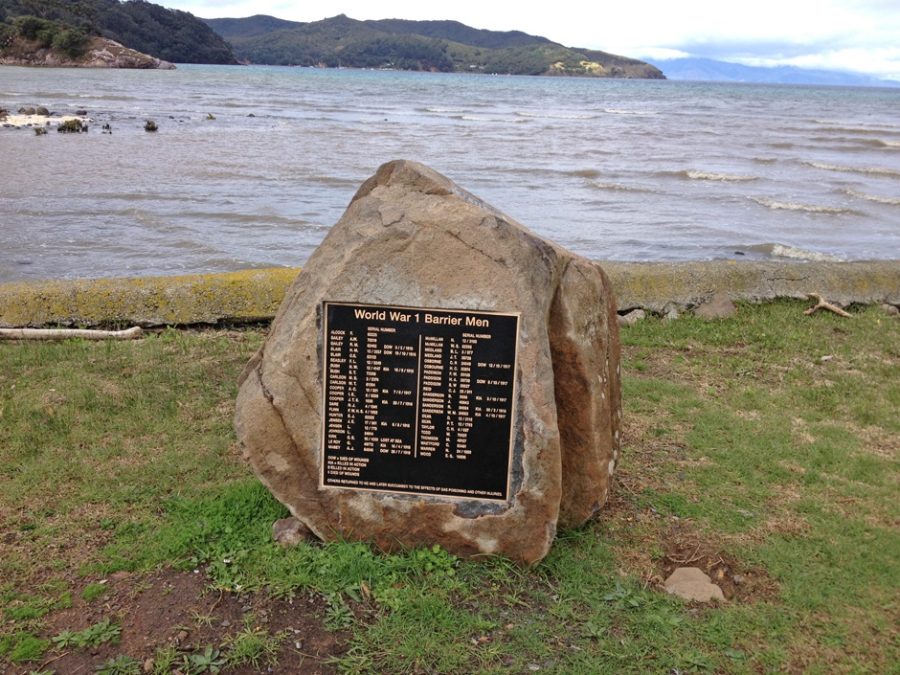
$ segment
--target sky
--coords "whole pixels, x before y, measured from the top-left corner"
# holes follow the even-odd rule
[[[277,0],[155,0],[161,5],[187,11],[204,18],[243,17],[262,13],[294,21],[315,21],[342,13],[356,19],[453,19],[476,28],[496,30],[521,30],[570,46],[602,50],[635,58],[652,59],[697,56],[754,65],[782,65],[859,72],[900,81],[900,0],[663,0],[570,2],[561,5],[538,3],[498,3],[481,0],[457,0],[449,4],[404,0],[337,0],[323,3]]]

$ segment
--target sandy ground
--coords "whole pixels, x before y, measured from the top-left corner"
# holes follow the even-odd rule
[[[85,116],[70,115],[56,116],[31,115],[17,114],[10,114],[4,118],[0,118],[0,126],[13,127],[58,126],[59,124],[69,120],[78,119],[89,124],[92,120]]]

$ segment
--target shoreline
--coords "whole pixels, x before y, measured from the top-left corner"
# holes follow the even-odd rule
[[[145,327],[232,324],[264,322],[273,318],[287,289],[300,268],[269,268],[220,273],[169,276],[36,281],[0,283],[0,327],[10,328],[60,326],[94,327],[129,324]],[[809,293],[820,293],[836,305],[867,304],[888,304],[900,306],[900,260],[860,262],[780,262],[724,261],[675,263],[631,263],[596,261],[611,279],[620,313],[638,309],[661,314],[692,309],[721,292],[733,300],[760,302],[782,298],[805,299]]]

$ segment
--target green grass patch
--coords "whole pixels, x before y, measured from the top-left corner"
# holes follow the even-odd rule
[[[648,319],[623,330],[624,449],[613,500],[599,520],[577,531],[561,533],[547,560],[526,570],[501,559],[463,561],[436,547],[384,555],[361,543],[304,544],[287,550],[271,542],[270,523],[288,513],[253,476],[238,454],[231,425],[237,374],[264,337],[259,331],[164,332],[133,343],[0,344],[0,535],[9,553],[0,558],[0,658],[11,664],[39,661],[51,646],[77,648],[116,640],[117,622],[49,634],[49,617],[72,604],[71,588],[83,588],[78,602],[95,603],[107,586],[82,580],[128,571],[136,584],[162,567],[203,574],[214,594],[260,593],[288,602],[315,592],[323,601],[322,627],[347,643],[325,662],[346,672],[590,672],[594,673],[807,671],[888,672],[900,659],[896,581],[900,576],[898,450],[900,395],[900,328],[875,308],[858,309],[851,320],[825,314],[803,316],[803,303],[779,302],[758,306],[741,305],[737,317],[717,322]],[[164,647],[98,665],[119,673],[152,656],[159,672],[241,667],[278,669],[278,656],[295,637],[248,623],[186,653]],[[730,601],[721,607],[693,608],[659,591],[659,580],[679,560],[721,573]],[[183,616],[195,630],[214,630],[211,614]]]

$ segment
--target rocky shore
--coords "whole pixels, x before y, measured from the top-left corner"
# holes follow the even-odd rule
[[[56,67],[113,68],[140,69],[175,69],[174,64],[126,47],[119,43],[109,39],[100,37],[92,37],[82,55],[74,57],[55,49],[41,47],[22,39],[17,39],[5,47],[0,57],[0,65]]]
[[[79,110],[74,114],[59,114],[51,111],[43,106],[35,107],[21,107],[17,113],[12,113],[0,107],[0,127],[11,128],[39,128],[57,127],[74,124],[81,130],[86,131],[91,121],[86,110]]]

